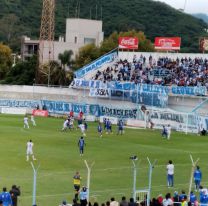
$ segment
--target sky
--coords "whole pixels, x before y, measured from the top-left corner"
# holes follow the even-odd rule
[[[153,0],[155,1],[159,1],[164,2],[168,4],[177,9],[184,8],[185,3],[186,1],[186,5],[185,12],[190,13],[204,13],[208,15],[208,0]]]

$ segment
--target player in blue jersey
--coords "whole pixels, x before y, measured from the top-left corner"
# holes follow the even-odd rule
[[[106,128],[107,130],[106,134],[112,133],[112,124],[110,120],[108,119],[106,123]]]
[[[196,191],[200,190],[199,189],[200,183],[202,178],[202,174],[200,170],[200,167],[198,166],[196,166],[196,168],[194,172],[194,176],[195,186]]]
[[[118,128],[117,135],[120,135],[118,134],[122,135],[123,133],[123,128],[124,124],[122,120],[119,120],[118,125],[117,124]]]
[[[6,186],[5,188],[4,186],[3,191],[0,195],[0,199],[3,203],[3,206],[12,206],[12,201],[10,193],[8,192],[7,191]]]
[[[99,123],[97,129],[98,133],[100,136],[101,138],[102,136],[102,126],[100,122]]]
[[[105,117],[103,120],[104,128],[104,130],[107,130],[107,119]]]
[[[80,153],[80,156],[83,156],[84,150],[84,148],[86,145],[85,141],[83,137],[81,137],[78,142],[79,149]]]

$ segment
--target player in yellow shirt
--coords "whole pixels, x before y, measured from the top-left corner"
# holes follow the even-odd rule
[[[75,199],[78,200],[78,198],[81,182],[81,177],[79,173],[80,172],[76,172],[76,173],[73,178],[73,182],[75,191]]]

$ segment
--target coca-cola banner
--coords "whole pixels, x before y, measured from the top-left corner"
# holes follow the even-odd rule
[[[155,49],[158,50],[180,50],[181,40],[181,38],[179,37],[156,37],[155,40]]]
[[[137,37],[119,37],[119,49],[138,49],[138,46],[139,42]]]
[[[48,111],[46,110],[32,110],[32,114],[35,116],[49,117],[48,116]]]

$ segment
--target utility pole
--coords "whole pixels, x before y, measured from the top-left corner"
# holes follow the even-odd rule
[[[152,164],[150,161],[148,157],[147,158],[149,165],[149,186],[148,191],[149,189],[149,194],[147,198],[147,205],[149,206],[150,205],[151,193],[152,179],[152,172],[155,165],[157,161],[156,159]]]
[[[31,165],[33,170],[33,191],[32,202],[32,206],[37,206],[36,203],[36,184],[37,176],[37,172],[40,166],[39,164],[38,167],[35,169],[34,165],[31,161]]]
[[[188,199],[190,202],[190,195],[192,186],[193,176],[194,170],[199,160],[199,157],[194,163],[194,161],[191,154],[190,153],[190,158],[192,165],[191,173],[189,185],[188,195]]]
[[[86,160],[84,160],[87,170],[87,192],[88,190],[87,196],[87,200],[89,203],[90,191],[90,186],[91,174],[91,170],[94,164],[94,162],[89,166]]]

